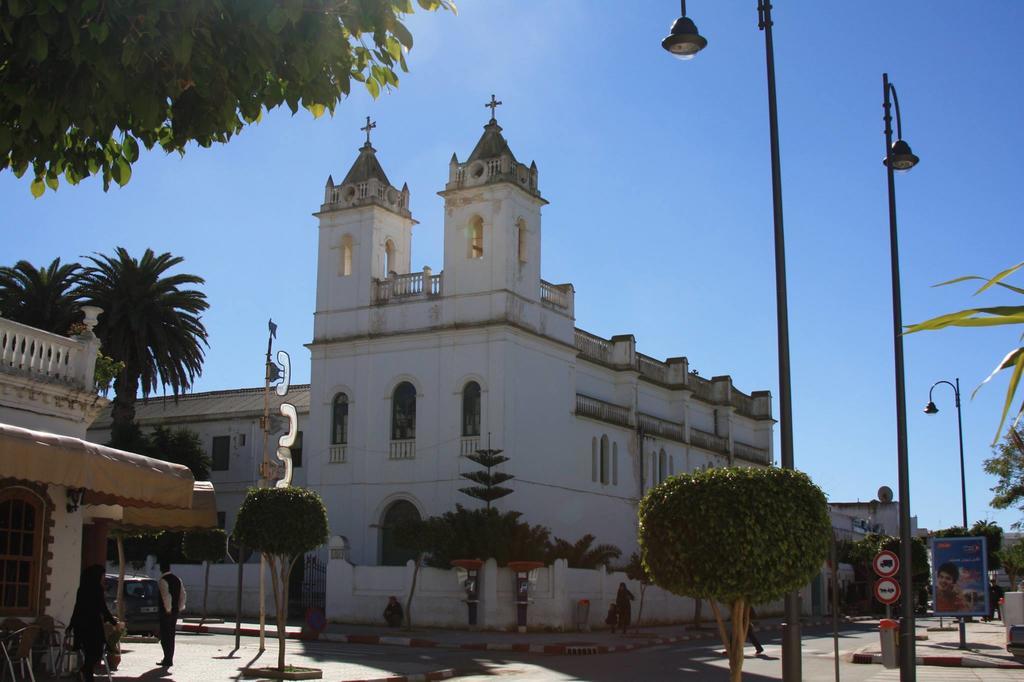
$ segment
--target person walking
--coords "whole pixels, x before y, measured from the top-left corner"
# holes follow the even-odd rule
[[[86,682],[93,682],[95,665],[101,658],[106,641],[104,622],[116,625],[117,621],[110,612],[105,602],[104,577],[105,571],[102,565],[97,564],[87,567],[82,571],[69,628],[73,633],[75,647],[83,651],[83,662],[79,672],[80,678]]]
[[[620,582],[615,601],[618,618],[618,626],[624,635],[630,623],[631,617],[631,606],[630,602],[634,599],[634,595],[629,591],[624,582]]]
[[[180,612],[184,610],[186,605],[186,591],[180,579],[170,571],[170,563],[163,559],[160,563],[161,574],[158,585],[160,595],[159,606],[159,633],[161,645],[163,652],[163,659],[156,664],[162,667],[169,667],[173,665],[175,642],[176,625]]]
[[[755,633],[754,620],[757,616],[753,607],[750,607],[749,614],[747,638],[749,642],[755,646],[755,654],[759,656],[764,653],[764,649]]]

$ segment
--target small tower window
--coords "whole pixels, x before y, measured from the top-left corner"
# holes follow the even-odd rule
[[[519,219],[517,222],[518,257],[519,262],[523,263],[527,262],[527,232],[525,220]]]
[[[338,394],[334,397],[333,404],[331,442],[333,444],[347,444],[347,425],[349,409],[349,403],[348,396],[343,392]]]
[[[385,259],[384,266],[385,277],[389,276],[393,272],[397,272],[395,260],[395,247],[394,243],[391,239],[387,239],[385,243]]]
[[[410,382],[402,382],[395,388],[392,398],[392,431],[391,436],[392,440],[408,440],[415,439],[416,421],[416,389]]]
[[[352,273],[352,267],[353,245],[351,235],[345,235],[342,239],[341,252],[341,276],[350,276]]]
[[[462,436],[467,437],[480,435],[481,416],[481,390],[479,385],[476,381],[471,381],[465,385],[463,392],[462,413]]]
[[[484,253],[483,232],[483,220],[478,216],[474,216],[470,221],[468,237],[469,237],[469,245],[468,254],[469,258],[477,259],[482,258]]]
[[[609,440],[607,435],[602,435],[600,442],[600,459],[599,463],[600,469],[600,481],[602,485],[607,485],[609,481]]]
[[[663,482],[667,476],[667,457],[663,448],[659,453],[658,460],[658,483]]]

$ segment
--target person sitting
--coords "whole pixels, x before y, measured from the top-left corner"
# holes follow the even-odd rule
[[[389,627],[399,627],[403,621],[404,615],[403,609],[395,596],[390,596],[387,604],[384,610],[383,616],[386,622]]]
[[[618,607],[615,602],[610,602],[605,621],[605,623],[611,626],[611,632],[614,633],[619,620]]]

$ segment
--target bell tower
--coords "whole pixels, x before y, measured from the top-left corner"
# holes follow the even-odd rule
[[[399,274],[409,273],[410,265],[412,228],[416,223],[409,210],[409,192],[407,184],[400,190],[392,185],[377,158],[370,141],[370,133],[377,125],[367,117],[365,127],[366,139],[349,171],[339,185],[329,176],[326,183],[323,204],[315,215],[319,220],[318,261],[316,310],[318,314],[364,307],[371,305],[375,279],[384,279],[392,272]],[[320,331],[316,322],[314,337]]]
[[[491,109],[491,116],[480,139],[466,161],[461,163],[454,153],[449,164],[449,179],[444,190],[438,193],[445,201],[444,236],[444,286],[446,295],[461,295],[503,290],[511,291],[531,301],[540,301],[541,207],[548,203],[539,194],[537,164],[526,165],[517,161],[503,136],[494,112],[501,103],[493,96],[485,106]]]

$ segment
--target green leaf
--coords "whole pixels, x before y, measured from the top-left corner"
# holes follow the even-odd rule
[[[311,112],[315,119],[319,118],[325,113],[326,107],[322,104],[316,103],[305,105],[307,109]]]
[[[122,154],[129,163],[133,163],[138,160],[139,152],[139,147],[137,141],[131,136],[126,134],[122,144]]]
[[[1004,369],[1013,369],[1007,388],[1006,396],[999,423],[993,443],[993,447],[998,441],[1008,414],[1012,404],[1015,393],[1020,382],[1021,377],[1024,372],[1024,346],[1014,350],[1007,354],[984,381],[972,391],[972,399],[981,387]]]
[[[57,176],[48,174],[45,178],[45,182],[48,187],[52,190],[56,191],[58,189],[59,183]]]
[[[267,27],[274,33],[279,33],[288,22],[288,16],[284,9],[280,7],[274,7],[269,13],[267,17]]]
[[[45,191],[45,183],[41,178],[37,178],[33,180],[30,186],[30,191],[34,198],[38,198],[42,196]]]
[[[400,22],[395,22],[391,29],[394,36],[404,48],[411,50],[413,46],[413,39],[412,35],[404,25]],[[399,55],[391,54],[398,60],[400,53],[399,51]]]
[[[378,84],[376,80],[371,77],[366,80],[366,87],[370,94],[374,99],[378,98],[380,94],[380,89]]]
[[[31,57],[35,62],[40,63],[44,61],[48,53],[48,42],[46,37],[42,32],[37,30],[31,33],[29,49],[29,53]]]
[[[114,175],[114,180],[122,187],[128,183],[131,177],[131,165],[122,157],[118,157],[115,161],[112,170],[116,169],[116,173]]]

